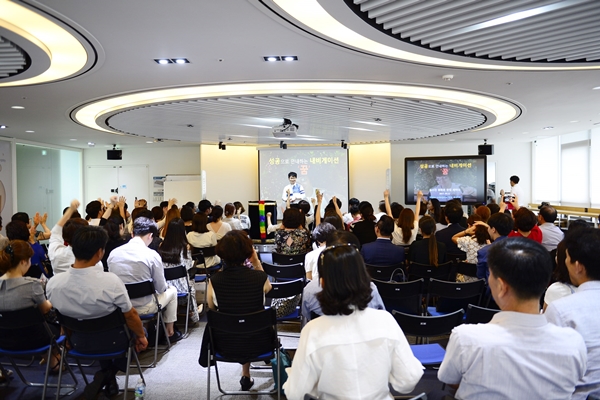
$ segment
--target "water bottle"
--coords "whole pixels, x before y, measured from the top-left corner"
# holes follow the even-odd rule
[[[135,392],[134,396],[136,400],[143,400],[145,392],[145,386],[146,388],[144,381],[140,378],[137,383],[135,388]]]

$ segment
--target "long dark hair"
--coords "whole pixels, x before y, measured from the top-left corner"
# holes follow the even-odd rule
[[[167,232],[162,243],[161,244],[158,252],[162,259],[162,261],[166,263],[177,264],[181,262],[181,257],[188,258],[188,248],[187,250],[188,243],[184,223],[180,217],[170,220]]]
[[[428,199],[431,203],[433,208],[433,212],[429,215],[434,219],[436,223],[442,223],[441,219],[442,217],[441,206],[439,200],[435,198]]]
[[[438,266],[438,250],[437,241],[435,236],[436,226],[436,222],[432,217],[428,216],[423,216],[419,221],[419,227],[423,235],[429,236],[428,250],[429,256],[429,264],[434,266]]]

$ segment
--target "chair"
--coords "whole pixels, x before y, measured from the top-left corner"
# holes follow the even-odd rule
[[[177,293],[178,300],[180,298],[187,298],[186,315],[185,313],[186,319],[184,337],[187,337],[188,333],[188,328],[190,309],[192,301],[191,292],[192,294],[191,288],[189,284],[189,277],[185,266],[182,265],[177,267],[167,268],[164,269],[164,276],[167,281],[185,278],[187,290],[187,293]]]
[[[475,264],[469,263],[462,261],[456,265],[456,273],[459,273],[467,276],[476,277],[477,275],[477,265]]]
[[[205,283],[204,291],[205,295],[203,303],[203,314],[208,307],[206,296],[209,278],[212,274],[217,272],[221,267],[220,263],[216,265],[206,268],[205,257],[211,256],[216,254],[215,247],[200,248],[192,247],[191,252],[191,256],[195,263],[193,270],[194,274],[193,278],[195,283]],[[202,265],[202,268],[197,266]]]
[[[273,264],[278,265],[285,265],[300,264],[304,265],[306,253],[294,255],[287,255],[275,252],[272,252],[272,260]]]
[[[450,261],[455,262],[457,263],[466,260],[466,254],[465,252],[453,253],[448,252],[446,255],[447,259],[452,260]]]
[[[154,357],[152,363],[142,366],[145,368],[155,368],[158,357],[159,329],[163,329],[167,344],[165,352],[170,349],[170,344],[165,323],[162,315],[163,311],[161,304],[159,303],[154,285],[152,281],[144,281],[144,282],[125,284],[130,299],[134,299],[151,295],[153,298],[157,306],[157,312],[148,314],[140,314],[139,316],[143,323],[150,323],[156,320],[156,335],[154,347]]]
[[[304,268],[303,264],[278,265],[274,265],[267,263],[262,263],[263,270],[277,281],[283,280],[306,279],[306,272]]]
[[[417,341],[423,343],[425,338],[428,343],[429,337],[444,335],[450,333],[453,328],[461,323],[464,315],[463,309],[441,316],[417,316],[395,311],[391,312],[405,334],[417,337]],[[416,358],[425,366],[439,366],[443,360],[446,351],[438,343],[432,344],[427,343],[425,344],[416,344],[410,346]]]
[[[278,282],[271,282],[272,289],[264,296],[268,299],[279,298],[285,298],[292,297],[297,295],[302,294],[305,284],[303,279],[297,279],[292,281]],[[301,307],[297,305],[295,312],[277,319],[278,322],[286,321],[299,320],[301,317],[301,312],[300,314]]]
[[[436,316],[447,314],[462,309],[466,309],[469,304],[479,305],[485,289],[485,281],[482,279],[472,282],[448,282],[430,278],[426,303],[427,305],[427,311],[429,315]],[[434,296],[438,296],[436,306],[429,306],[430,302]]]
[[[376,286],[387,310],[390,314],[394,310],[416,315],[422,315],[422,296],[424,285],[424,279],[420,279],[409,282],[386,282],[374,279],[372,281]]]
[[[436,267],[431,265],[420,264],[415,262],[409,262],[408,271],[408,280],[414,280],[420,278],[424,278],[427,283],[429,278],[433,278],[437,279],[448,280],[452,270],[453,264],[452,262],[448,262],[440,264]]]
[[[79,337],[89,335],[91,341],[96,336],[100,334],[109,334],[113,331],[117,331],[123,330],[127,336],[127,345],[117,351],[113,349],[107,350],[106,352],[90,353],[75,350],[72,344],[71,349],[66,352],[66,357],[71,357],[75,359],[86,385],[89,383],[81,365],[81,360],[100,360],[113,359],[127,357],[123,395],[123,400],[127,400],[127,394],[130,371],[130,366],[132,355],[135,361],[141,379],[145,382],[142,370],[129,329],[126,324],[125,319],[121,310],[118,308],[112,313],[102,317],[90,319],[79,319],[66,316],[57,311],[58,318],[61,324],[68,333],[69,342],[73,344],[72,339],[73,333],[77,333]],[[59,374],[59,385],[60,383],[60,372]]]
[[[486,323],[490,322],[494,315],[501,310],[481,307],[471,304],[469,304],[467,310],[465,319],[465,323],[468,324]]]
[[[43,387],[42,394],[42,400],[45,400],[46,392],[48,387],[57,387],[56,400],[60,395],[60,385],[62,362],[64,355],[64,348],[59,347],[65,340],[65,336],[55,337],[40,310],[36,307],[28,307],[20,310],[0,312],[0,337],[4,337],[8,331],[17,330],[32,330],[40,328],[47,334],[48,344],[40,347],[30,348],[22,350],[12,350],[1,347],[4,343],[0,339],[0,356],[4,356],[8,358],[14,369],[21,380],[24,384],[30,387]],[[44,382],[31,382],[26,379],[14,358],[31,358],[37,355],[43,355],[47,360],[44,378]],[[48,383],[48,378],[50,374],[50,367],[53,349],[60,352],[61,362],[59,366],[59,384]],[[67,394],[71,394],[77,387],[77,380],[68,364],[66,367],[74,381],[74,384],[64,385],[63,387],[73,389]]]
[[[277,362],[277,381],[280,382],[280,357],[279,353],[280,345],[277,335],[277,328],[276,313],[274,309],[268,308],[264,310],[248,314],[227,314],[208,309],[206,328],[209,334],[209,343],[207,377],[207,399],[211,399],[210,390],[210,379],[211,359],[214,363],[219,392],[228,395],[246,395],[267,394],[272,395],[276,393],[279,400],[281,391],[274,389],[270,391],[227,391],[222,390],[218,368],[218,362],[245,363],[249,362],[268,361],[276,356]],[[241,348],[244,355],[238,354]]]
[[[405,264],[403,263],[387,266],[382,266],[367,264],[365,264],[367,270],[372,279],[382,281],[388,282],[393,281],[398,281],[394,278],[396,274],[401,274],[402,278],[401,282],[406,281],[406,277]]]

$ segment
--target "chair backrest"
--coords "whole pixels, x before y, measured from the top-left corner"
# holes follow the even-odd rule
[[[113,312],[105,316],[96,318],[84,319],[73,318],[62,314],[57,310],[57,316],[61,325],[73,332],[81,332],[86,333],[107,331],[116,328],[121,327],[125,325],[125,319],[123,313],[120,308],[116,308]]]
[[[267,263],[262,263],[262,266],[265,272],[268,275],[277,279],[294,279],[305,278],[306,274],[303,264],[281,265],[274,265]]]
[[[448,280],[453,266],[453,262],[447,262],[436,266],[421,264],[414,262],[410,262],[408,269],[408,276],[409,280],[413,280],[416,278],[425,278],[427,283],[427,279],[432,278]]]
[[[178,279],[183,277],[187,277],[187,271],[185,267],[186,266],[181,265],[176,267],[164,268],[164,274],[166,281]]]
[[[403,263],[393,265],[387,266],[381,266],[369,264],[365,264],[367,271],[372,279],[383,281],[398,281],[394,277],[398,274],[404,278],[404,281],[406,277],[405,264]]]
[[[131,283],[125,284],[128,294],[130,299],[134,299],[151,295],[155,295],[156,291],[154,285],[152,281],[148,280],[149,281],[145,281],[137,283]]]
[[[430,278],[427,296],[427,304],[430,304],[429,301],[433,296],[439,296],[436,306],[436,310],[440,312],[453,312],[462,309],[466,309],[468,304],[481,305],[481,299],[485,289],[485,281],[482,279],[472,282],[448,282]]]
[[[446,258],[451,261],[454,262],[458,263],[458,262],[466,260],[466,253],[461,251],[462,252],[457,253],[453,253],[447,252],[446,254]]]
[[[418,315],[422,314],[422,296],[424,285],[424,279],[407,282],[386,282],[373,279],[373,283],[375,284],[388,312],[395,310],[406,313]]]
[[[296,280],[281,282],[272,282],[271,284],[272,288],[269,292],[265,294],[266,298],[285,298],[294,296],[302,293],[305,285],[304,279],[298,279]]]
[[[493,317],[496,313],[500,312],[500,310],[481,307],[469,304],[467,310],[465,321],[466,324],[489,323]]]
[[[287,255],[275,252],[272,252],[272,260],[273,264],[277,265],[281,265],[304,264],[305,260],[306,253],[294,255]]]
[[[46,323],[44,317],[39,308],[33,306],[31,307],[27,307],[19,310],[9,311],[0,311],[0,329],[20,329],[42,324]]]
[[[396,311],[391,312],[405,334],[413,336],[426,337],[438,336],[450,333],[453,328],[461,323],[464,315],[464,310],[461,309],[452,313],[441,316],[422,316],[412,315]]]
[[[475,264],[469,263],[462,261],[464,262],[459,262],[456,267],[456,272],[465,275],[475,277],[477,276],[477,265]]]

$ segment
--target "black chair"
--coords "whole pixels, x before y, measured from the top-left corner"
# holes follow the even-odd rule
[[[273,264],[278,265],[285,265],[300,264],[304,265],[306,253],[294,255],[287,255],[275,252],[272,252],[272,260]]]
[[[427,305],[427,311],[429,315],[436,316],[447,314],[462,309],[466,309],[469,304],[480,305],[485,288],[485,281],[482,279],[472,282],[448,282],[430,278],[426,303]],[[430,301],[436,297],[436,306],[430,306]]]
[[[444,348],[437,343],[433,344],[429,344],[429,338],[433,336],[439,336],[449,334],[453,328],[461,323],[464,315],[464,310],[461,309],[453,313],[440,316],[416,316],[395,311],[391,312],[400,326],[404,334],[417,337],[417,343],[422,343],[409,346],[416,358],[425,366],[439,366],[443,360],[445,353]]]
[[[45,400],[46,392],[48,387],[57,387],[56,400],[60,395],[60,385],[62,362],[64,358],[64,348],[59,347],[59,344],[63,344],[65,340],[65,336],[55,337],[46,321],[44,316],[37,307],[28,307],[20,310],[0,312],[0,337],[3,338],[10,336],[14,338],[15,334],[9,334],[10,331],[18,332],[25,331],[39,331],[41,335],[47,335],[47,344],[40,347],[29,347],[25,337],[22,350],[13,350],[3,347],[3,341],[0,339],[0,356],[5,356],[10,362],[19,377],[24,384],[29,387],[43,387],[42,394],[42,400]],[[40,354],[46,358],[46,369],[43,383],[39,382],[32,382],[27,380],[15,360],[22,358],[29,359]],[[50,374],[50,366],[53,355],[53,350],[59,352],[61,362],[58,367],[59,371],[59,384],[47,382]],[[67,364],[66,368],[74,380],[74,384],[63,385],[63,387],[71,389],[68,394],[72,393],[77,387],[77,380],[70,367]],[[7,371],[3,370],[3,374]]]
[[[469,304],[467,310],[465,319],[465,323],[468,324],[486,323],[490,322],[493,317],[496,313],[500,312],[500,310],[481,307],[471,304]]]
[[[305,284],[303,279],[297,279],[292,281],[278,282],[271,282],[272,289],[265,294],[266,299],[283,298],[288,298],[302,294]],[[295,312],[285,316],[277,318],[277,322],[300,320],[301,316],[301,307],[297,305]]]
[[[189,284],[189,277],[185,266],[182,265],[177,267],[167,268],[164,269],[164,276],[167,281],[185,278],[187,290],[187,293],[178,293],[177,298],[187,298],[187,303],[185,317],[185,326],[184,337],[187,337],[188,333],[188,328],[190,309],[192,302],[192,292],[191,288]]]
[[[214,364],[217,380],[218,388],[221,393],[228,395],[246,395],[267,394],[272,395],[276,393],[279,400],[281,390],[261,391],[224,391],[221,386],[218,368],[218,362],[244,363],[261,361],[268,362],[275,357],[277,361],[277,382],[281,382],[280,375],[280,357],[279,353],[280,345],[277,335],[277,323],[275,310],[270,307],[264,310],[249,314],[227,314],[211,310],[207,311],[207,323],[206,328],[209,334],[209,343],[207,377],[207,399],[211,399],[210,390],[210,380],[211,360]]]
[[[141,297],[152,296],[155,302],[158,312],[146,314],[140,314],[139,316],[143,323],[147,324],[152,323],[156,323],[156,331],[154,347],[154,357],[152,363],[142,366],[145,368],[155,368],[158,357],[159,339],[159,330],[162,329],[167,343],[166,347],[164,349],[166,353],[170,348],[170,342],[164,320],[162,315],[163,311],[161,304],[159,303],[154,285],[152,281],[144,281],[144,282],[125,284],[130,299],[136,299]]]
[[[192,247],[191,250],[191,256],[194,261],[194,268],[192,268],[194,274],[192,278],[195,283],[205,283],[204,294],[205,294],[202,306],[202,315],[208,308],[206,295],[210,276],[221,269],[221,263],[207,268],[206,265],[205,257],[216,255],[215,247],[200,248]]]
[[[465,252],[453,253],[448,252],[447,254],[446,252],[446,258],[451,261],[457,263],[466,260],[466,254]]]
[[[466,276],[475,277],[477,276],[477,265],[475,264],[469,263],[462,261],[456,264],[456,273],[459,273]]]
[[[121,310],[118,308],[107,316],[91,319],[79,319],[66,316],[57,312],[59,321],[68,333],[69,341],[71,344],[71,349],[67,351],[66,356],[71,357],[75,359],[86,385],[89,383],[81,364],[81,360],[101,360],[123,358],[127,358],[126,365],[125,378],[123,394],[123,400],[127,400],[127,393],[129,380],[131,359],[133,355],[141,379],[145,382],[142,370],[135,348],[135,343],[126,324],[124,316]],[[93,353],[89,353],[76,350],[72,339],[75,332],[78,338],[88,336],[92,340],[99,335],[104,335],[123,331],[126,333],[127,340],[124,347],[115,351],[114,347],[103,352]],[[119,338],[115,338],[116,343]]]
[[[394,310],[410,314],[418,315],[422,315],[423,311],[422,306],[422,295],[424,288],[424,279],[420,279],[409,282],[386,282],[374,279],[372,281],[376,286],[385,306],[387,311],[391,313]]]
[[[437,266],[427,265],[414,262],[409,262],[408,271],[408,280],[414,280],[420,278],[424,278],[427,283],[429,278],[431,278],[444,280],[448,280],[452,271],[453,263],[451,262],[442,263]]]
[[[278,265],[274,265],[267,263],[262,263],[263,270],[270,276],[273,277],[276,281],[280,281],[300,279],[306,280],[306,273],[303,264]]]
[[[365,264],[367,271],[373,280],[376,280],[388,282],[394,281],[398,282],[402,282],[406,281],[406,272],[404,263],[400,263],[395,265],[385,266],[381,266],[369,264]],[[401,276],[401,280],[394,279],[397,275]]]

